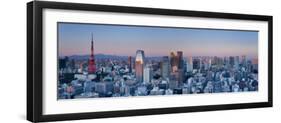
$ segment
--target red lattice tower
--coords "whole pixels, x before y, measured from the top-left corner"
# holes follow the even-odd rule
[[[92,37],[91,40],[92,38],[91,43],[91,54],[89,59],[88,72],[89,73],[95,73],[96,71],[96,66],[95,62],[94,53],[93,38],[93,34],[92,33]]]

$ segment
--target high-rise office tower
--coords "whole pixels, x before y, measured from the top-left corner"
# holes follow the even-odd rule
[[[170,60],[171,68],[171,72],[176,72],[178,69],[178,65],[179,67],[178,62],[178,58],[175,52],[171,52],[170,55]]]
[[[136,78],[137,82],[143,82],[143,76],[144,62],[145,57],[144,52],[143,50],[137,50],[136,54],[135,65],[135,70]]]
[[[169,57],[167,56],[163,56],[161,64],[161,75],[163,79],[169,78],[169,67],[170,69]]]
[[[129,70],[130,74],[132,71],[132,57],[130,55],[128,58]]]
[[[212,65],[218,65],[218,57],[216,56],[213,57],[213,61]],[[225,62],[224,60],[223,62]]]
[[[186,65],[186,71],[189,72],[193,71],[193,61],[192,56],[188,57],[187,56]]]
[[[91,54],[89,59],[88,72],[88,73],[92,74],[90,73],[95,73],[96,71],[96,66],[95,62],[94,53],[93,38],[93,34],[92,33],[91,44]]]
[[[183,69],[183,52],[181,51],[177,51],[177,60],[178,64],[177,62],[178,66],[178,69]]]
[[[232,68],[235,64],[235,57],[234,56],[230,56],[229,59],[229,63],[231,66]]]
[[[255,72],[258,72],[258,58],[253,58],[252,61],[252,67]]]
[[[201,66],[201,60],[198,58],[194,59],[193,60],[193,69],[195,69],[200,70]]]
[[[177,78],[178,82],[178,86],[182,86],[184,81],[184,70],[182,69],[180,69],[176,72],[178,72]]]
[[[246,62],[246,56],[244,55],[242,55],[241,63],[243,67],[244,66],[245,67],[247,63]]]
[[[235,56],[234,63],[234,67],[235,69],[239,69],[239,64],[240,64],[239,60],[239,56]]]
[[[208,61],[208,68],[209,70],[212,65],[212,59],[209,58]]]
[[[152,74],[152,70],[150,66],[145,66],[144,70],[144,74],[143,78],[144,76],[143,81],[146,83],[150,83],[151,82]]]
[[[175,72],[179,69],[183,69],[184,64],[183,61],[183,52],[181,51],[177,51],[177,53],[173,52],[171,52],[170,57],[170,62],[172,71],[170,72]]]
[[[227,66],[229,66],[230,62],[229,63],[229,59],[226,55],[223,59],[223,64]]]

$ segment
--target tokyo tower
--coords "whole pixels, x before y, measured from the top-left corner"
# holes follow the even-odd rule
[[[88,73],[91,74],[96,72],[96,67],[94,53],[93,38],[93,32],[92,34],[91,37],[92,35],[91,40],[91,54],[89,60],[88,69]]]

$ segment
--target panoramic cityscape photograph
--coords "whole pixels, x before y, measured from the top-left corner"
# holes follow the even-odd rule
[[[58,44],[57,89],[57,99],[103,98],[114,97],[156,96],[173,95],[212,94],[218,93],[257,92],[259,84],[258,77],[258,31],[244,30],[203,29],[199,28],[167,27],[147,26],[125,25],[99,24],[58,22],[57,39]]]

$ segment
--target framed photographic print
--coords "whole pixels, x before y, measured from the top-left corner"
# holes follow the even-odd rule
[[[208,12],[164,9],[101,5],[90,4],[34,1],[27,4],[27,120],[35,122],[115,117],[205,111],[265,107],[272,107],[272,16]]]

